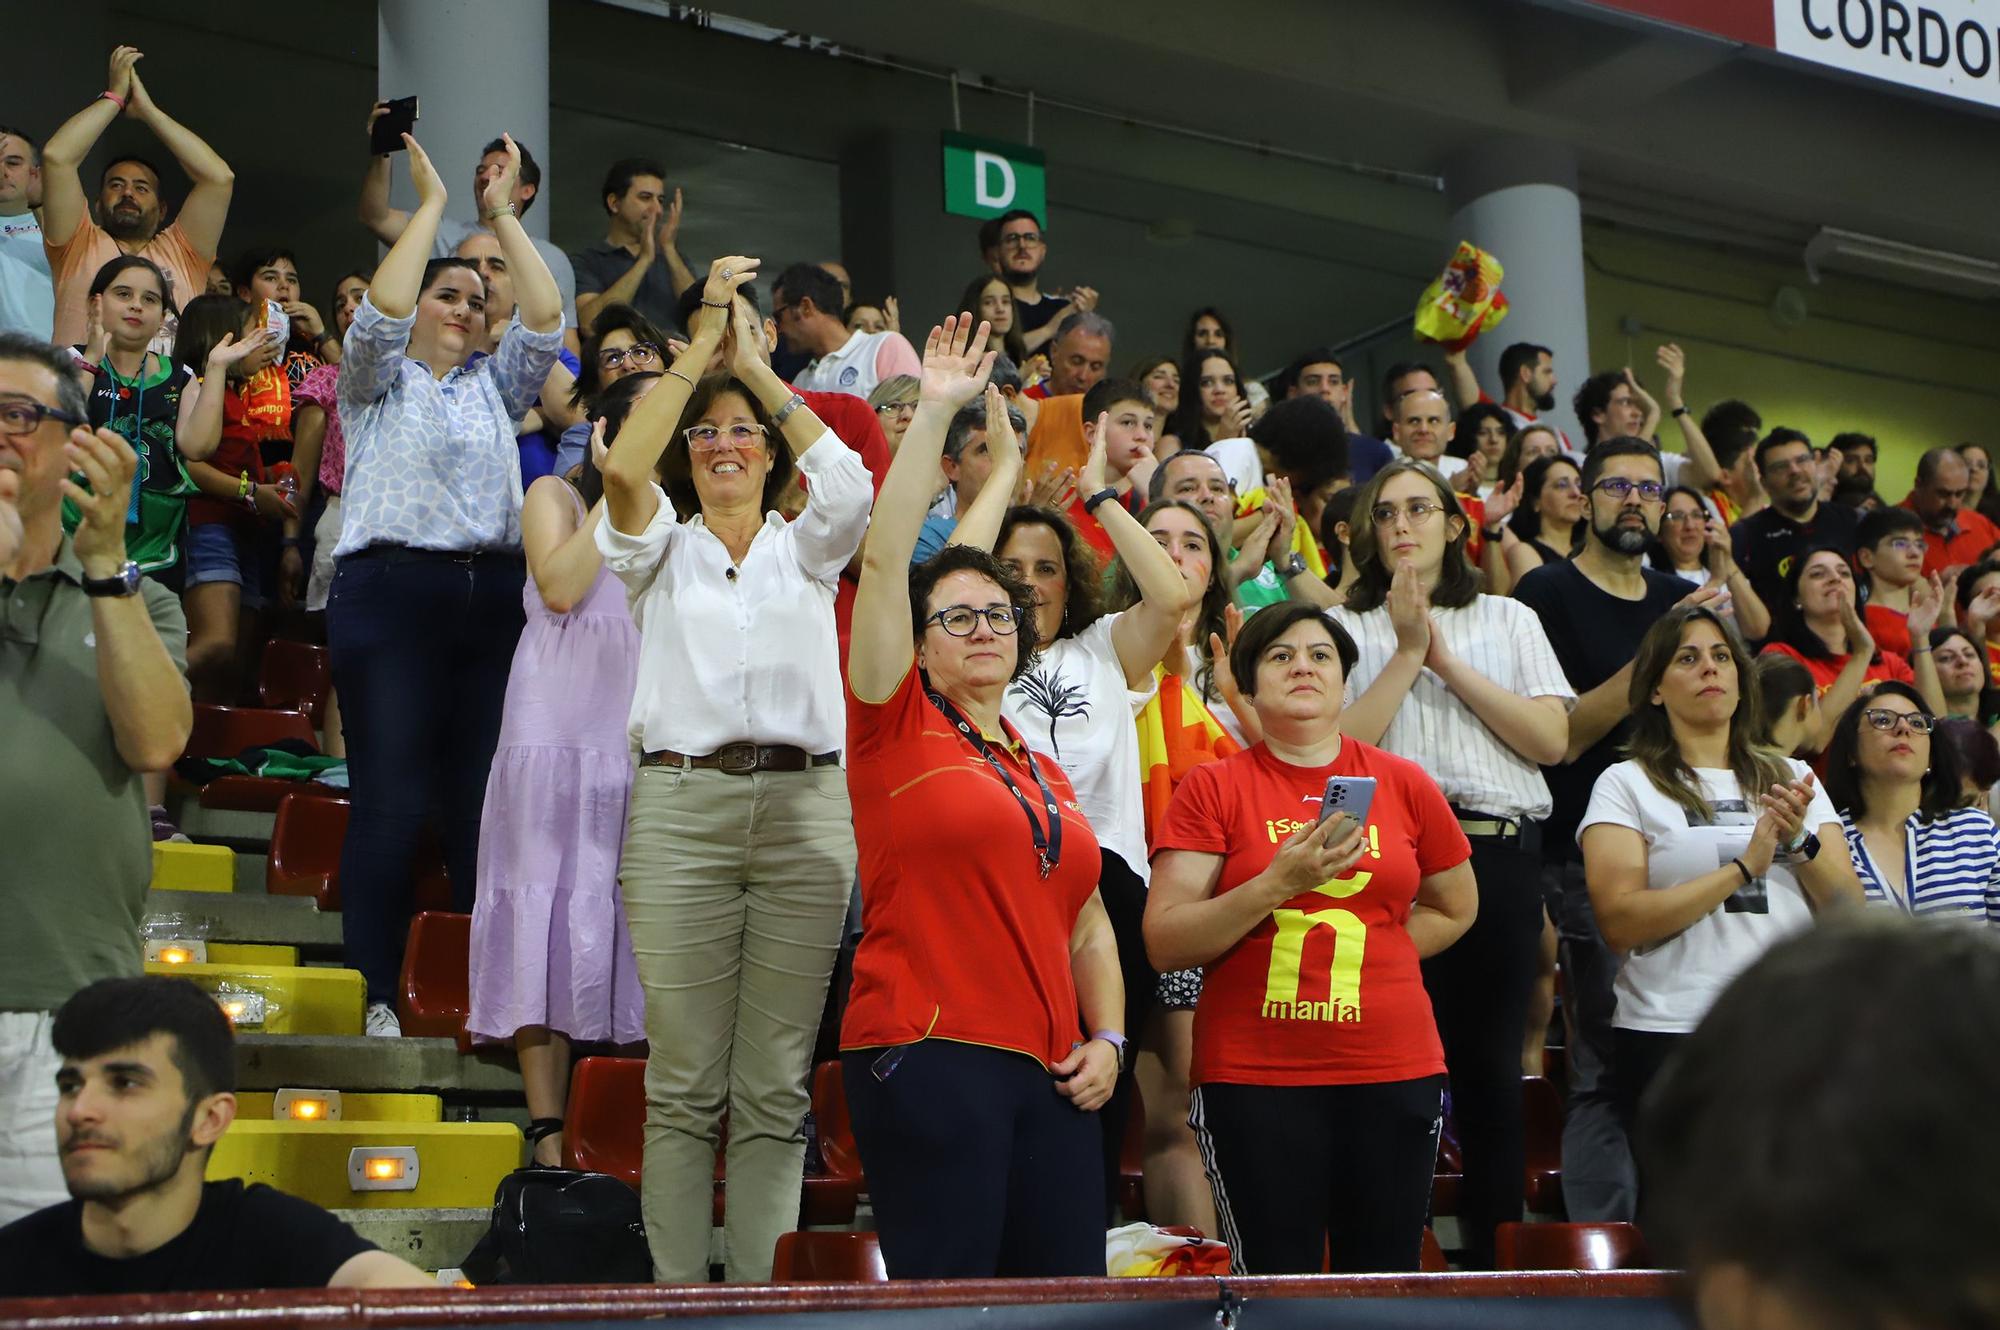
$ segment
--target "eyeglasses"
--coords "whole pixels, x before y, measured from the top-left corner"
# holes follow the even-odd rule
[[[954,637],[969,637],[975,630],[982,616],[995,635],[1012,635],[1017,631],[1020,616],[1012,605],[993,606],[982,609],[959,605],[939,610],[924,621],[926,625],[935,623]]]
[[[1706,521],[1707,514],[1698,510],[1667,511],[1661,520],[1670,524],[1678,525],[1689,522],[1701,523]]]
[[[1038,232],[1006,234],[1000,238],[999,244],[1001,248],[1025,249],[1040,246],[1043,242],[1043,236]]]
[[[879,414],[894,413],[900,415],[913,415],[918,404],[914,402],[890,402],[876,406],[875,411]]]
[[[1623,503],[1635,491],[1643,503],[1655,503],[1660,501],[1666,488],[1658,481],[1634,481],[1620,477],[1608,477],[1599,480],[1592,488],[1596,492],[1605,494]]]
[[[23,436],[33,433],[47,419],[54,419],[70,425],[85,424],[85,418],[55,407],[45,405],[31,398],[17,397],[0,402],[0,432],[12,436]]]
[[[1901,722],[1910,732],[1921,735],[1930,735],[1933,731],[1937,722],[1933,717],[1914,712],[1905,713],[1885,708],[1871,708],[1863,711],[1863,716],[1875,730],[1891,733]]]
[[[600,367],[607,370],[615,370],[628,361],[635,365],[652,364],[659,356],[659,347],[647,342],[638,342],[626,348],[614,348],[599,352],[597,357]]]
[[[1580,480],[1572,476],[1563,476],[1545,483],[1544,489],[1567,493],[1580,492],[1581,488]]]
[[[1920,538],[1898,537],[1890,539],[1888,543],[1891,550],[1897,553],[1921,555],[1927,553],[1929,547],[1927,540]]]
[[[1442,506],[1434,502],[1419,499],[1409,501],[1400,509],[1392,503],[1380,503],[1370,509],[1370,517],[1376,525],[1387,526],[1393,524],[1399,515],[1404,516],[1412,527],[1423,525],[1433,516],[1443,511]]]
[[[724,429],[712,426],[695,426],[682,431],[692,452],[710,452],[749,448],[759,444],[765,432],[764,426],[755,424],[737,424]]]

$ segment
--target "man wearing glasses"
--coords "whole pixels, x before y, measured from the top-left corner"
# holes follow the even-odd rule
[[[1632,661],[1648,628],[1677,603],[1712,604],[1721,589],[1712,583],[1687,595],[1687,583],[1643,564],[1643,555],[1657,534],[1664,508],[1664,474],[1658,450],[1644,439],[1627,436],[1600,441],[1583,464],[1582,483],[1589,502],[1587,542],[1571,560],[1542,564],[1521,578],[1513,594],[1536,612],[1577,699],[1570,716],[1568,751],[1564,763],[1544,768],[1554,807],[1544,827],[1545,895],[1560,936],[1567,997],[1569,1102],[1563,1138],[1563,1188],[1570,1218],[1580,1222],[1630,1221],[1637,1201],[1633,1164],[1609,1076],[1616,959],[1599,935],[1576,849],[1576,831],[1598,776],[1622,756],[1629,714]]]
[[[1821,501],[1817,461],[1809,438],[1797,430],[1780,427],[1773,429],[1754,446],[1754,466],[1771,503],[1735,524],[1731,531],[1736,562],[1767,606],[1778,607],[1783,596],[1785,579],[1794,559],[1820,545],[1834,545],[1851,558],[1856,554],[1860,512],[1845,505]]]
[[[1925,452],[1919,460],[1913,489],[1900,506],[1915,512],[1922,520],[1930,536],[1922,570],[1926,576],[1977,562],[1988,549],[2000,543],[2000,528],[1971,506],[1976,500],[1970,489],[1970,470],[1960,454],[1950,446],[1941,446]]]
[[[0,333],[0,717],[0,802],[10,822],[5,869],[0,872],[0,914],[9,920],[12,953],[0,985],[0,1225],[67,1198],[54,1133],[56,1056],[50,1039],[52,1015],[78,989],[98,979],[140,974],[139,922],[151,874],[150,831],[139,773],[166,770],[182,753],[193,719],[185,675],[185,619],[173,593],[141,575],[125,549],[125,520],[138,458],[118,434],[86,429],[87,404],[66,352],[19,333]],[[66,495],[82,514],[73,536],[63,534],[60,509]]]
[[[1008,283],[1014,300],[1015,318],[1029,353],[1041,351],[1054,339],[1061,317],[1072,311],[1089,312],[1095,310],[1099,294],[1088,286],[1077,286],[1067,295],[1041,293],[1037,280],[1047,254],[1046,233],[1037,216],[1026,210],[1014,210],[999,217],[993,233],[995,240],[992,262],[998,275]]]

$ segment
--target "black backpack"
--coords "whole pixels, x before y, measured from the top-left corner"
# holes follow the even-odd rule
[[[623,1181],[605,1174],[550,1167],[526,1167],[504,1176],[496,1190],[490,1229],[461,1264],[466,1278],[477,1284],[642,1284],[654,1281],[638,1194]]]

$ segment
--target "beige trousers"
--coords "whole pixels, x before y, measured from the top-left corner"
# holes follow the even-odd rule
[[[845,772],[832,765],[797,773],[639,768],[633,789],[620,883],[646,1007],[649,1044],[642,1205],[657,1280],[697,1284],[708,1280],[714,1164],[727,1110],[724,1266],[730,1281],[768,1281],[778,1235],[795,1228],[800,1204],[810,1061],[854,876],[856,856]]]

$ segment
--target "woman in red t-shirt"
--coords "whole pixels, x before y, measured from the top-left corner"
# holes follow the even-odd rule
[[[1335,1272],[1415,1271],[1419,1263],[1442,1111],[1445,1062],[1418,963],[1452,944],[1470,926],[1477,904],[1468,843],[1441,792],[1416,764],[1340,734],[1342,695],[1357,649],[1342,627],[1314,606],[1268,607],[1247,623],[1230,652],[1231,672],[1261,721],[1264,739],[1241,754],[1194,769],[1182,783],[1156,838],[1145,934],[1155,968],[1207,967],[1195,1022],[1191,1123],[1201,1141],[1221,1227],[1238,1274],[1316,1273],[1326,1252]],[[1328,778],[1371,777],[1377,782],[1363,828],[1318,816]]]
[[[932,330],[925,349],[920,402],[877,497],[855,604],[848,665],[848,776],[860,868],[863,922],[841,1039],[845,1088],[889,1273],[895,1278],[1103,1275],[1106,1203],[1097,1112],[1110,1097],[1124,1052],[1123,986],[1112,928],[1097,893],[1101,853],[1060,766],[1033,753],[1001,715],[1002,693],[1034,661],[1034,595],[984,550],[953,545],[913,570],[909,564],[934,486],[950,418],[980,395],[995,358],[968,313]],[[1003,397],[985,387],[989,437],[1000,450],[1014,446]]]

